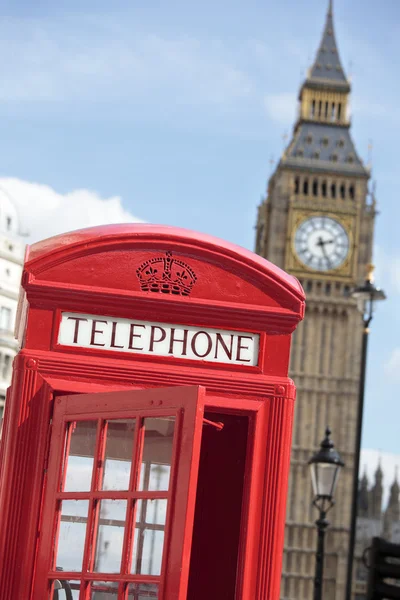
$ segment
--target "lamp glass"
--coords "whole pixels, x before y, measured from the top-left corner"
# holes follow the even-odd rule
[[[314,494],[315,496],[320,497],[333,498],[337,483],[340,467],[338,464],[330,463],[319,463],[315,462],[310,464],[311,472],[311,476]]]

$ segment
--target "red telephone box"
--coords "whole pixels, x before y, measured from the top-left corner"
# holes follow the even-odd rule
[[[210,237],[172,228],[140,225],[122,225],[87,229],[51,238],[28,248],[22,282],[18,330],[22,348],[14,362],[13,381],[8,395],[1,450],[0,529],[0,599],[5,600],[83,599],[230,600],[278,600],[279,594],[287,484],[295,387],[287,376],[291,334],[304,313],[304,294],[298,281],[253,253]]]

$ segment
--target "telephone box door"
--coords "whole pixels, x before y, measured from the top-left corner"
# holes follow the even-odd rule
[[[49,454],[49,459],[40,529],[33,599],[134,600],[155,599],[182,600],[186,596],[203,415],[204,387],[175,387],[171,388],[61,396],[56,397]]]

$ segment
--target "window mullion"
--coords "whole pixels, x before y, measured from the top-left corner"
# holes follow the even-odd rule
[[[97,531],[97,526],[99,515],[99,503],[95,496],[95,492],[99,487],[99,482],[102,476],[104,467],[104,462],[105,444],[107,425],[103,418],[98,421],[95,452],[93,457],[95,457],[93,469],[89,505],[88,521],[87,528],[83,561],[83,565],[82,572],[84,576],[93,571],[96,546],[95,532]]]
[[[132,498],[132,494],[137,490],[140,473],[140,469],[143,447],[143,435],[142,418],[138,415],[136,419],[134,437],[132,456],[131,471],[129,487],[129,498],[127,507],[126,522],[126,528],[124,536],[121,567],[121,574],[129,574],[131,564],[133,549],[136,513],[137,505],[137,500]]]

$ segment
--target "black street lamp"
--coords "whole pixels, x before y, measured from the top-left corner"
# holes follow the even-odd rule
[[[318,539],[316,557],[316,564],[314,584],[314,600],[322,600],[323,574],[325,533],[329,523],[326,518],[327,513],[334,506],[334,494],[338,479],[340,470],[344,465],[330,437],[331,431],[328,427],[325,433],[325,438],[321,443],[319,451],[309,460],[314,497],[313,504],[319,511],[319,519],[315,522],[318,532]]]
[[[346,600],[352,600],[352,582],[356,529],[358,497],[358,486],[362,431],[366,375],[367,353],[369,334],[369,327],[374,315],[375,302],[387,299],[384,291],[374,285],[373,274],[374,267],[370,264],[366,280],[363,285],[355,288],[351,293],[351,297],[358,301],[363,323],[362,344],[360,377],[359,392],[354,459],[352,499],[350,531],[348,561],[346,591]]]

